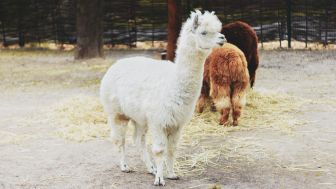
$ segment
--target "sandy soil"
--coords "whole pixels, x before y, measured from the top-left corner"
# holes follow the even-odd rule
[[[77,94],[98,95],[97,89],[99,81],[107,67],[112,64],[115,59],[136,54],[144,54],[148,56],[159,57],[155,51],[120,51],[110,52],[104,60],[100,59],[80,62],[73,61],[71,53],[48,52],[0,51],[0,131],[0,188],[153,188],[153,176],[145,173],[145,168],[138,155],[136,148],[131,145],[127,148],[130,165],[135,171],[131,173],[123,173],[119,171],[116,151],[108,140],[102,138],[80,143],[63,139],[54,134],[58,128],[50,121],[42,121],[38,119],[41,114],[41,110],[46,110],[53,104]],[[296,127],[289,133],[270,128],[259,128],[230,132],[231,138],[210,138],[203,142],[216,146],[225,143],[235,143],[232,138],[248,140],[255,145],[246,145],[231,153],[250,152],[238,159],[232,159],[221,156],[216,159],[216,165],[208,165],[203,173],[187,175],[176,181],[166,180],[166,188],[213,188],[221,186],[223,188],[336,188],[336,182],[336,73],[336,51],[283,51],[273,50],[271,51],[261,51],[261,66],[258,71],[255,89],[263,89],[311,100],[311,103],[304,104],[298,112],[291,112],[297,117],[305,121],[303,125]],[[257,152],[255,146],[263,150]]]

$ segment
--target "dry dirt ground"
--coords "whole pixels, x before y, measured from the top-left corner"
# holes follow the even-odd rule
[[[158,58],[156,51],[120,51],[108,52],[105,60],[73,61],[71,53],[43,51],[16,51],[0,51],[0,189],[5,188],[153,188],[153,176],[145,173],[145,168],[138,155],[136,147],[128,144],[127,151],[130,166],[136,170],[130,174],[119,171],[116,151],[107,138],[101,137],[83,142],[67,140],[55,134],[62,125],[57,125],[55,120],[46,118],[43,112],[48,112],[51,105],[78,94],[97,96],[100,79],[109,65],[119,58],[136,54],[143,54]],[[261,66],[258,72],[255,90],[265,90],[293,96],[307,101],[297,111],[287,112],[303,122],[299,125],[291,128],[288,132],[278,128],[273,128],[271,121],[268,128],[255,126],[251,129],[233,130],[224,137],[210,137],[199,142],[216,147],[225,144],[236,146],[229,153],[216,156],[212,163],[205,164],[203,171],[184,175],[177,181],[167,180],[165,188],[296,188],[336,188],[336,51],[303,51],[270,50],[261,52]],[[238,146],[244,140],[246,145]],[[180,150],[180,154],[189,153]]]

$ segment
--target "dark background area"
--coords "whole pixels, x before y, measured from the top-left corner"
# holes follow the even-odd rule
[[[195,8],[200,8],[204,10],[214,10],[224,24],[239,20],[244,21],[253,26],[257,33],[261,43],[271,41],[279,41],[279,46],[286,47],[287,43],[282,45],[280,41],[289,39],[306,42],[317,42],[325,45],[336,42],[336,0],[292,0],[292,1],[280,0],[182,0],[181,4],[183,21],[188,16],[189,12]],[[32,43],[51,42],[59,44],[76,44],[76,0],[0,0],[0,42],[5,46],[16,44],[23,46],[27,43]],[[167,4],[166,0],[124,0],[122,1],[104,1],[104,8],[103,37],[104,44],[114,45],[119,44],[125,44],[131,47],[134,46],[136,41],[166,41],[167,35]]]

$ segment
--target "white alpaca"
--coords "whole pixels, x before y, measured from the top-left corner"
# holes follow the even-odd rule
[[[125,134],[128,121],[132,121],[135,125],[135,130],[137,143],[142,152],[142,157],[149,172],[155,174],[155,180],[154,185],[166,185],[163,176],[163,170],[164,162],[166,162],[167,172],[167,178],[172,179],[178,179],[173,168],[176,147],[183,125],[190,121],[195,108],[196,102],[199,96],[203,77],[203,69],[205,60],[212,48],[218,44],[222,45],[225,39],[223,35],[218,32],[221,30],[221,23],[213,13],[196,11],[191,13],[190,17],[184,24],[181,31],[176,52],[175,64],[168,61],[163,61],[142,57],[125,58],[117,61],[107,72],[102,80],[100,89],[101,101],[108,116],[108,122],[111,127],[111,138],[118,147],[121,155],[121,159],[120,166],[122,171],[129,172],[129,168],[125,159]],[[152,133],[153,142],[152,150],[155,162],[155,166],[146,148],[146,141],[145,137],[148,129]]]

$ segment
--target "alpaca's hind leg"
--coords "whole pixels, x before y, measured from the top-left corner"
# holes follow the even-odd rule
[[[165,185],[165,182],[163,176],[163,169],[166,155],[167,151],[167,136],[161,126],[150,126],[152,127],[151,132],[152,130],[153,142],[152,151],[157,168],[157,172],[155,176],[154,186],[155,185]]]
[[[120,114],[110,114],[108,118],[108,122],[111,128],[111,139],[113,143],[117,146],[118,151],[120,155],[120,169],[124,172],[130,172],[130,169],[126,162],[125,147],[125,136],[127,128],[127,125],[128,121],[126,117]]]
[[[176,180],[180,178],[175,174],[174,169],[175,154],[178,141],[180,137],[180,131],[177,127],[177,130],[173,130],[173,132],[169,133],[168,137],[167,154],[166,164],[168,176],[167,174],[167,179]]]
[[[258,68],[259,63],[259,59],[257,47],[255,47],[252,53],[252,57],[249,59],[248,66],[250,81],[250,87],[253,88],[254,86],[255,81],[256,77],[256,71]]]
[[[231,106],[230,95],[230,86],[227,84],[221,86],[217,85],[213,85],[214,87],[215,88],[210,90],[214,91],[210,94],[217,110],[218,111],[221,113],[220,124],[224,125],[228,124],[228,122],[230,111]]]
[[[233,121],[233,125],[236,126],[238,125],[238,120],[241,115],[242,107],[245,105],[246,101],[246,94],[245,90],[248,84],[242,83],[236,83],[238,84],[234,84],[233,92],[231,102],[232,100],[232,107],[233,111],[232,113]]]
[[[208,84],[204,79],[203,82],[201,90],[201,93],[196,106],[196,110],[198,113],[202,113],[203,112],[207,97],[208,97],[209,89],[210,91]]]
[[[254,69],[253,71],[251,71],[250,75],[249,73],[250,77],[250,87],[253,88],[255,81],[255,76],[256,74]]]
[[[155,175],[156,173],[156,168],[152,161],[151,157],[147,149],[146,142],[146,136],[147,130],[148,130],[146,126],[141,126],[136,124],[135,127],[136,131],[137,129],[136,143],[138,147],[141,151],[141,155],[142,159],[144,162],[149,173]]]
[[[206,100],[206,96],[203,94],[202,93],[198,100],[196,106],[196,112],[201,113],[203,112]]]

